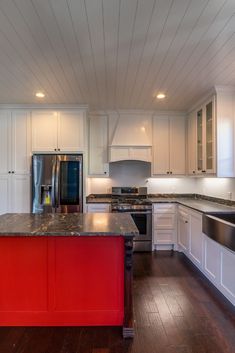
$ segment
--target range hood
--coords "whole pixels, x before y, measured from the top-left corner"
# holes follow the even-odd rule
[[[151,162],[152,142],[152,122],[151,116],[147,116],[132,114],[122,114],[118,118],[114,128],[112,141],[109,150],[109,162],[113,162],[125,160],[138,160],[147,162]]]

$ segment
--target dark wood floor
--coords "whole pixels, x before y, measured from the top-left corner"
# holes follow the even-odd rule
[[[134,340],[122,340],[120,328],[79,328],[75,327],[59,328],[0,328],[0,353],[159,353],[235,353],[235,310],[193,266],[182,254],[167,252],[162,252],[155,254],[134,254],[134,292],[135,326],[136,334]]]

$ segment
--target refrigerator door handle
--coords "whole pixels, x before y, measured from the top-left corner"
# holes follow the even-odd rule
[[[56,160],[53,161],[52,172],[52,196],[51,194],[52,200],[52,207],[55,208],[56,206],[56,202],[55,187],[55,183],[56,167]]]
[[[58,158],[57,160],[55,174],[55,207],[59,207],[59,183],[60,167],[60,161]]]

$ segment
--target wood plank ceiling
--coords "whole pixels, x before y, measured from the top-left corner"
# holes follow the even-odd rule
[[[0,103],[33,103],[38,102],[35,96],[35,91],[42,90],[46,93],[44,103],[87,103],[91,109],[164,109],[185,110],[196,100],[215,85],[235,85],[235,0],[0,0]],[[167,93],[167,99],[163,102],[155,101],[154,94],[159,91]]]

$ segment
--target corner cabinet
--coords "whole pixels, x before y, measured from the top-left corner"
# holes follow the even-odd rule
[[[30,121],[30,112],[22,110],[14,110],[12,111],[0,111],[0,190],[1,194],[0,205],[0,214],[15,212],[30,212],[30,160],[31,154]]]
[[[43,110],[32,111],[32,148],[33,152],[79,152],[85,150],[86,140],[86,119],[85,121],[86,116],[85,111],[79,110],[65,110],[58,112],[59,111]]]
[[[88,172],[89,176],[108,177],[109,175],[108,152],[108,117],[103,115],[98,115],[94,116],[89,116],[89,151]]]
[[[174,175],[185,175],[185,150],[186,152],[185,143],[185,116],[154,116],[153,119],[153,173],[152,171],[153,176],[158,175],[165,175],[169,176]]]
[[[191,113],[188,119],[188,173],[191,175],[216,174],[216,165],[215,132],[215,96],[214,96],[206,102],[197,109]]]

